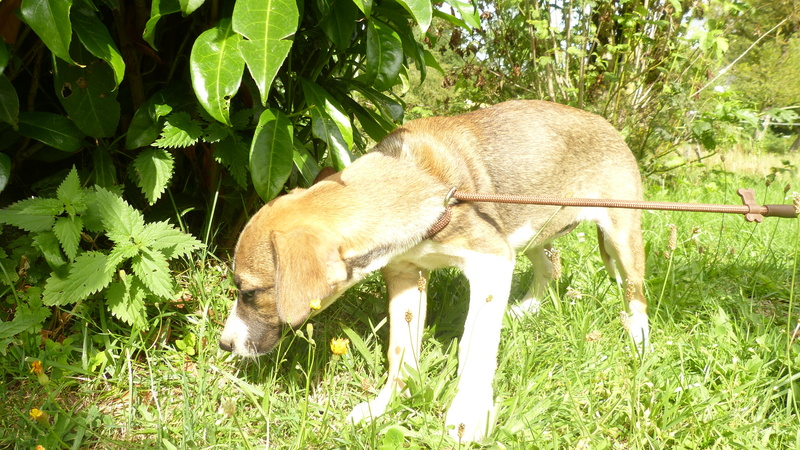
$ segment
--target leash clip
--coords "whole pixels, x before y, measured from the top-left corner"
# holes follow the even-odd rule
[[[445,197],[444,200],[443,206],[447,208],[448,207],[450,206],[450,202],[452,199],[455,193],[457,188],[455,186],[450,189],[450,190]]]

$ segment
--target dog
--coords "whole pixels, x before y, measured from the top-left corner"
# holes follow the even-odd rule
[[[470,283],[469,307],[458,351],[457,393],[444,418],[451,436],[461,442],[484,440],[493,425],[495,408],[492,384],[496,369],[501,326],[507,306],[517,251],[522,251],[532,262],[534,277],[529,291],[515,309],[523,312],[538,304],[552,276],[552,264],[545,254],[552,240],[571,231],[580,221],[593,221],[597,225],[600,253],[610,275],[626,287],[630,334],[637,345],[647,346],[649,328],[643,286],[645,260],[639,210],[459,202],[450,201],[450,223],[435,234],[431,229],[446,212],[445,198],[453,186],[464,192],[638,200],[642,200],[642,184],[637,162],[619,133],[603,117],[549,101],[508,101],[458,116],[415,119],[390,133],[371,150],[342,171],[329,176],[307,189],[298,188],[269,202],[253,216],[240,235],[234,255],[234,281],[240,292],[221,333],[220,348],[239,355],[252,356],[268,353],[280,339],[283,326],[298,327],[311,315],[310,301],[321,300],[322,309],[373,271],[380,270],[386,283],[389,300],[388,380],[376,397],[355,407],[348,418],[355,423],[383,415],[393,395],[402,392],[407,366],[417,370],[426,312],[425,284],[430,270],[447,267],[460,268]]]

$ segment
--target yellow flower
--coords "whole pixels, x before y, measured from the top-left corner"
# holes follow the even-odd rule
[[[50,418],[47,413],[38,409],[34,408],[30,410],[30,414],[31,418],[35,420],[44,426],[49,426],[50,422]]]
[[[333,338],[330,345],[331,350],[334,355],[342,355],[346,354],[348,350],[348,346],[350,342],[348,338]]]
[[[44,373],[41,361],[37,360],[32,362],[31,367],[30,373],[36,374],[38,381],[41,385],[47,385],[50,381],[48,376]]]
[[[37,445],[35,448],[35,450],[46,450],[45,447],[41,445]]]
[[[310,301],[310,308],[313,310],[317,310],[321,309],[321,300],[319,299],[315,299]]]

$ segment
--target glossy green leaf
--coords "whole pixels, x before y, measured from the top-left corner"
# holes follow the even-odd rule
[[[70,20],[70,10],[72,6],[72,0],[22,0],[20,11],[25,21],[42,40],[55,56],[71,64],[75,64],[70,55],[70,46],[72,35],[72,26]]]
[[[84,141],[85,134],[79,130],[73,122],[66,117],[52,113],[42,112],[21,112],[19,116],[19,129],[21,134],[25,136],[39,141],[54,148],[67,152],[74,152],[80,149]]]
[[[334,166],[337,170],[343,170],[353,159],[350,150],[353,144],[353,137],[352,124],[339,103],[333,97],[317,84],[305,79],[301,79],[303,91],[312,120],[312,131],[313,135],[327,143],[333,158]]]
[[[9,46],[4,42],[0,39],[0,73],[1,75],[4,71],[8,62],[11,58],[11,52]]]
[[[72,120],[83,133],[95,138],[111,137],[116,131],[119,122],[121,106],[116,100],[117,94],[115,76],[110,66],[95,59],[81,45],[75,44],[72,50],[77,59],[88,64],[84,67],[70,65],[60,60],[55,60],[53,78],[56,95]]]
[[[0,75],[0,121],[10,124],[12,127],[16,128],[19,114],[19,101],[17,93],[9,79],[4,75]]]
[[[238,44],[242,40],[241,36],[233,31],[231,19],[223,19],[217,26],[204,32],[195,40],[190,57],[190,71],[195,94],[203,107],[214,119],[231,127],[230,114],[230,100],[238,91],[244,71],[245,62],[238,50]]]
[[[153,49],[157,49],[155,42],[156,27],[161,18],[161,17],[181,11],[181,6],[179,0],[153,0],[151,6],[151,15],[145,26],[145,30],[143,34],[143,38]]]
[[[365,17],[370,19],[373,4],[373,0],[353,0],[354,4],[363,12]]]
[[[293,130],[292,123],[286,115],[275,109],[268,109],[261,114],[250,149],[250,171],[254,186],[260,197],[265,201],[269,201],[281,192],[286,181],[291,173],[293,160]]]
[[[297,31],[299,16],[296,0],[240,0],[235,3],[233,14],[233,29],[248,39],[239,42],[239,49],[259,90],[262,105],[266,105],[269,90],[276,74],[286,58],[292,46],[292,41],[286,39]]]
[[[358,17],[358,9],[352,0],[335,0],[332,5],[329,13],[319,24],[325,34],[335,46],[341,50],[347,50],[356,28],[356,21]]]
[[[417,22],[423,33],[426,32],[429,27],[432,20],[432,4],[430,0],[397,0],[404,8],[410,12]]]
[[[183,16],[187,16],[191,14],[201,6],[202,6],[205,0],[179,0],[181,11]]]
[[[397,32],[381,21],[373,18],[367,23],[367,38],[366,67],[363,81],[368,84],[372,84],[376,90],[382,91],[391,88],[397,81],[403,62],[403,48],[401,39]]]
[[[11,165],[10,158],[5,153],[0,153],[0,192],[2,192],[7,185],[10,177],[11,169]]]
[[[480,19],[480,14],[475,3],[472,1],[449,0],[448,4],[454,7],[460,14],[461,18],[469,27],[477,29],[481,28]]]
[[[87,8],[77,8],[73,11],[72,18],[73,25],[80,41],[91,54],[105,61],[113,69],[115,84],[115,89],[123,81],[125,70],[125,63],[118,48],[115,43],[108,30],[93,11]]]
[[[294,144],[293,159],[295,167],[297,168],[304,181],[306,186],[310,186],[313,182],[321,169],[316,160],[299,141],[295,141]]]

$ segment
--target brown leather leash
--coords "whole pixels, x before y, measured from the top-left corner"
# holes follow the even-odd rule
[[[564,198],[540,196],[528,196],[501,194],[487,194],[460,192],[454,186],[448,193],[444,201],[446,210],[435,224],[429,230],[428,237],[432,236],[445,228],[450,221],[452,215],[451,206],[451,200],[456,200],[462,202],[484,202],[541,205],[569,207],[591,207],[679,211],[715,213],[742,214],[746,221],[760,223],[766,217],[797,218],[800,213],[800,196],[795,195],[794,204],[781,204],[759,205],[755,199],[754,190],[741,188],[736,191],[742,199],[743,205],[731,205],[643,201],[577,198]]]

